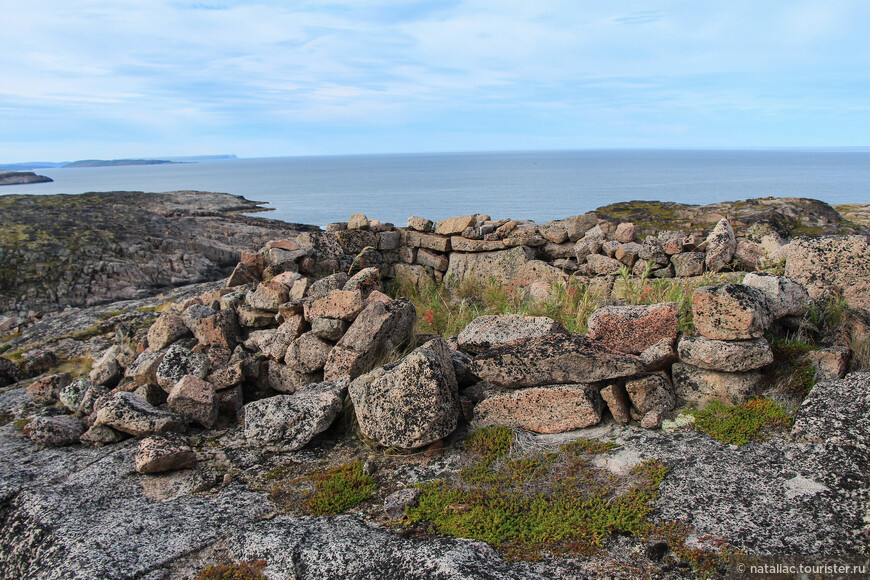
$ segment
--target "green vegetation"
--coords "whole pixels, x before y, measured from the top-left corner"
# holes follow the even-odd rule
[[[818,349],[818,347],[798,339],[785,339],[769,338],[775,362],[766,370],[766,382],[777,392],[794,397],[799,401],[803,400],[815,384],[816,367],[811,363],[803,358],[806,353]]]
[[[762,439],[769,430],[788,429],[792,423],[792,417],[779,405],[770,399],[756,398],[738,405],[727,405],[718,401],[712,401],[704,409],[690,412],[695,418],[695,425],[697,429],[726,444],[744,445],[750,441]]]
[[[367,474],[363,472],[363,463],[359,461],[336,466],[285,482],[278,483],[273,487],[270,497],[280,506],[289,508],[301,505],[307,513],[314,515],[335,515],[371,497],[376,485],[375,481]],[[267,481],[283,480],[293,467],[283,466],[272,469],[262,476]],[[308,492],[302,492],[305,496],[300,505],[300,492],[307,488]]]
[[[609,452],[615,445],[583,439],[561,446],[560,452],[524,456],[509,446],[514,434],[506,427],[490,427],[475,432],[465,443],[473,463],[456,475],[422,485],[418,505],[407,510],[408,523],[425,522],[440,534],[486,541],[513,559],[536,559],[546,552],[558,555],[587,555],[596,551],[611,534],[620,533],[642,536],[653,529],[647,518],[652,510],[651,502],[658,497],[658,488],[668,471],[660,462],[648,461],[636,466],[628,476],[616,477],[593,467],[591,462],[593,455]]]
[[[429,280],[421,282],[419,286],[407,279],[397,279],[390,290],[393,297],[404,296],[411,300],[419,314],[415,331],[419,334],[439,334],[443,336],[454,336],[476,317],[485,315],[506,314],[518,314],[532,316],[547,316],[561,322],[571,333],[586,334],[588,318],[594,310],[608,303],[608,297],[578,278],[572,277],[565,284],[553,283],[547,299],[540,301],[533,300],[525,291],[507,286],[494,279],[485,282],[475,279],[464,279],[451,294],[443,284]],[[646,305],[664,302],[677,302],[681,331],[693,332],[691,296],[697,286],[719,283],[723,276],[709,274],[699,279],[666,279],[632,278],[625,268],[614,284],[613,298],[624,304],[635,305]]]
[[[262,574],[262,570],[266,567],[266,560],[252,560],[250,561],[240,562],[207,567],[201,571],[195,576],[194,580],[268,580],[268,576]]]

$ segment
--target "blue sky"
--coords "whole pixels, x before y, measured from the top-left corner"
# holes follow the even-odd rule
[[[0,162],[235,153],[242,157],[395,152],[659,147],[692,148],[870,146],[870,3],[865,0],[711,0],[707,1],[467,0],[338,0],[327,2],[136,0],[4,0],[0,52]]]

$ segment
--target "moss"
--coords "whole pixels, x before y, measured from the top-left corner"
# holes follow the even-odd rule
[[[695,417],[695,425],[697,429],[726,444],[743,445],[751,441],[763,439],[766,432],[775,429],[788,429],[792,423],[792,418],[780,405],[768,399],[756,398],[738,405],[727,405],[718,401],[712,401],[703,409],[689,412]]]
[[[314,484],[314,491],[305,502],[305,506],[308,512],[314,515],[334,515],[354,506],[370,497],[375,488],[375,482],[369,475],[364,473],[362,462],[357,461],[314,473],[308,479]]]
[[[262,571],[266,565],[266,560],[250,560],[252,561],[239,562],[206,567],[195,576],[194,580],[268,580],[269,577],[263,574]]]
[[[14,422],[13,425],[16,430],[21,431],[25,429],[29,425],[33,418],[23,418],[25,419],[20,419]]]
[[[130,311],[122,310],[120,311],[111,311],[103,314],[99,314],[98,317],[103,320],[108,320],[115,317],[120,315],[125,314]]]
[[[420,486],[421,494],[417,507],[407,509],[408,524],[424,522],[441,534],[487,541],[511,559],[535,559],[546,553],[558,555],[588,555],[596,551],[609,535],[617,533],[641,536],[652,527],[647,518],[652,510],[651,504],[658,496],[658,487],[668,472],[662,463],[653,460],[640,464],[627,477],[619,478],[594,468],[591,463],[593,456],[614,448],[612,444],[582,439],[563,446],[559,453],[545,453],[529,456],[514,455],[501,427],[475,432],[465,446],[477,454],[477,460],[454,477],[437,480]]]

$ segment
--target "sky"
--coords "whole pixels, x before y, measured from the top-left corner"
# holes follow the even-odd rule
[[[651,1],[525,0],[336,0],[323,2],[218,0],[0,0],[0,163],[219,154],[253,157],[381,153],[612,148],[850,147],[870,145],[870,4],[865,0],[673,0]]]

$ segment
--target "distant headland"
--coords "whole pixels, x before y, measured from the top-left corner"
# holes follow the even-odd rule
[[[40,169],[64,168],[100,167],[146,165],[157,165],[181,163],[194,163],[200,161],[232,159],[238,158],[233,154],[191,156],[177,157],[168,157],[157,159],[134,159],[128,158],[124,159],[102,160],[93,159],[68,162],[47,162],[43,161],[0,164],[0,171],[16,171]]]
[[[0,171],[0,186],[5,185],[15,185],[35,183],[41,183],[52,182],[53,180],[46,176],[38,175],[33,172]]]

